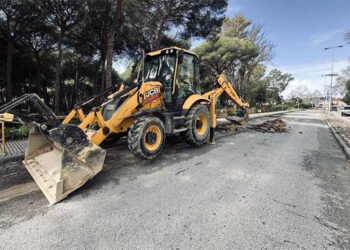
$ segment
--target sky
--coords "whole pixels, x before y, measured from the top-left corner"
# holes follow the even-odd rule
[[[264,26],[264,30],[270,41],[276,44],[275,56],[273,60],[268,66],[268,68],[277,68],[284,72],[292,74],[295,78],[283,93],[284,96],[288,96],[292,90],[306,85],[311,92],[317,89],[323,93],[325,79],[320,76],[331,72],[331,51],[323,49],[327,47],[345,44],[344,35],[347,30],[350,30],[350,0],[229,0],[229,3],[226,14],[229,18],[237,14],[243,14],[255,24],[260,24]],[[350,44],[342,48],[334,50],[334,72],[339,73],[350,64]],[[327,83],[329,86],[330,80],[328,76]]]
[[[330,77],[325,78],[320,76],[331,73],[331,51],[323,48],[327,47],[345,44],[344,35],[347,30],[350,30],[350,0],[229,0],[227,9],[226,16],[232,17],[238,14],[242,14],[252,21],[253,24],[261,24],[269,40],[276,45],[275,52],[275,56],[272,62],[268,64],[268,69],[277,68],[286,73],[291,73],[295,79],[289,85],[282,95],[288,97],[292,90],[306,86],[310,92],[317,90],[324,94],[324,84],[326,79],[328,87],[330,83]],[[334,72],[339,73],[350,64],[350,44],[340,49],[335,49],[334,64]],[[114,65],[119,72],[123,72],[129,62],[128,60],[120,61]],[[199,44],[202,40],[193,40],[192,48]]]

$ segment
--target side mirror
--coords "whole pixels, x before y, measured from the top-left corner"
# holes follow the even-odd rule
[[[183,51],[179,51],[178,56],[178,64],[182,64],[183,62],[184,56],[184,52]]]

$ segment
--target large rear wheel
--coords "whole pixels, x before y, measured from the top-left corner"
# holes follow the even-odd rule
[[[187,130],[181,134],[181,135],[185,142],[186,142],[191,145],[195,146],[199,146],[203,144],[208,140],[210,132],[210,115],[207,107],[203,105],[199,104],[200,105],[196,105],[191,108],[186,116],[185,126]]]
[[[160,153],[164,145],[165,137],[164,125],[160,119],[156,117],[142,117],[138,118],[130,128],[128,135],[128,147],[131,152],[138,157],[144,159],[153,159],[157,157]]]

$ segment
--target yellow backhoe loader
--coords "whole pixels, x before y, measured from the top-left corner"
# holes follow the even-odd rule
[[[135,155],[144,159],[154,159],[159,155],[163,148],[166,136],[173,134],[180,134],[184,141],[194,146],[199,146],[208,142],[213,142],[216,125],[216,101],[219,96],[224,93],[240,108],[244,111],[244,119],[248,118],[247,109],[249,105],[241,100],[232,86],[223,75],[219,75],[213,85],[212,89],[207,92],[202,93],[200,88],[199,65],[199,59],[194,53],[177,47],[172,47],[151,52],[145,55],[140,65],[139,76],[131,85],[123,84],[119,85],[116,91],[108,96],[103,104],[93,109],[85,116],[82,106],[93,99],[89,99],[74,108],[67,116],[61,124],[55,115],[36,94],[27,94],[12,102],[0,107],[0,120],[2,115],[12,119],[16,117],[23,122],[34,124],[29,136],[28,147],[25,155],[24,164],[51,204],[56,203],[78,188],[102,170],[106,152],[101,146],[104,142],[118,138],[122,135],[127,135],[128,148]],[[16,109],[25,102],[29,102],[39,109],[38,115],[33,116],[24,115]],[[80,124],[72,124],[73,118],[77,118]]]

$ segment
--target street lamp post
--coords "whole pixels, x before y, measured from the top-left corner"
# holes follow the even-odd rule
[[[330,93],[330,99],[329,112],[331,107],[332,101],[332,90],[333,92],[332,88],[333,80],[334,72],[333,74],[334,64],[334,50],[337,48],[341,48],[344,46],[342,45],[338,45],[340,46],[328,47],[324,48],[324,50],[327,50],[331,49],[332,51],[332,59],[331,74],[328,75],[331,76]]]
[[[339,74],[331,73],[333,74],[328,74],[325,76],[330,76],[331,78],[331,82],[329,92],[329,108],[328,110],[329,112],[332,104],[332,91],[333,93],[332,86],[332,80],[333,76],[339,76]]]
[[[329,109],[326,107],[326,102],[328,102],[328,99],[326,93],[326,84],[327,76],[325,75],[321,75],[321,77],[324,77],[324,92],[323,97],[324,97],[323,101],[324,99],[323,104],[323,109],[325,110]]]

